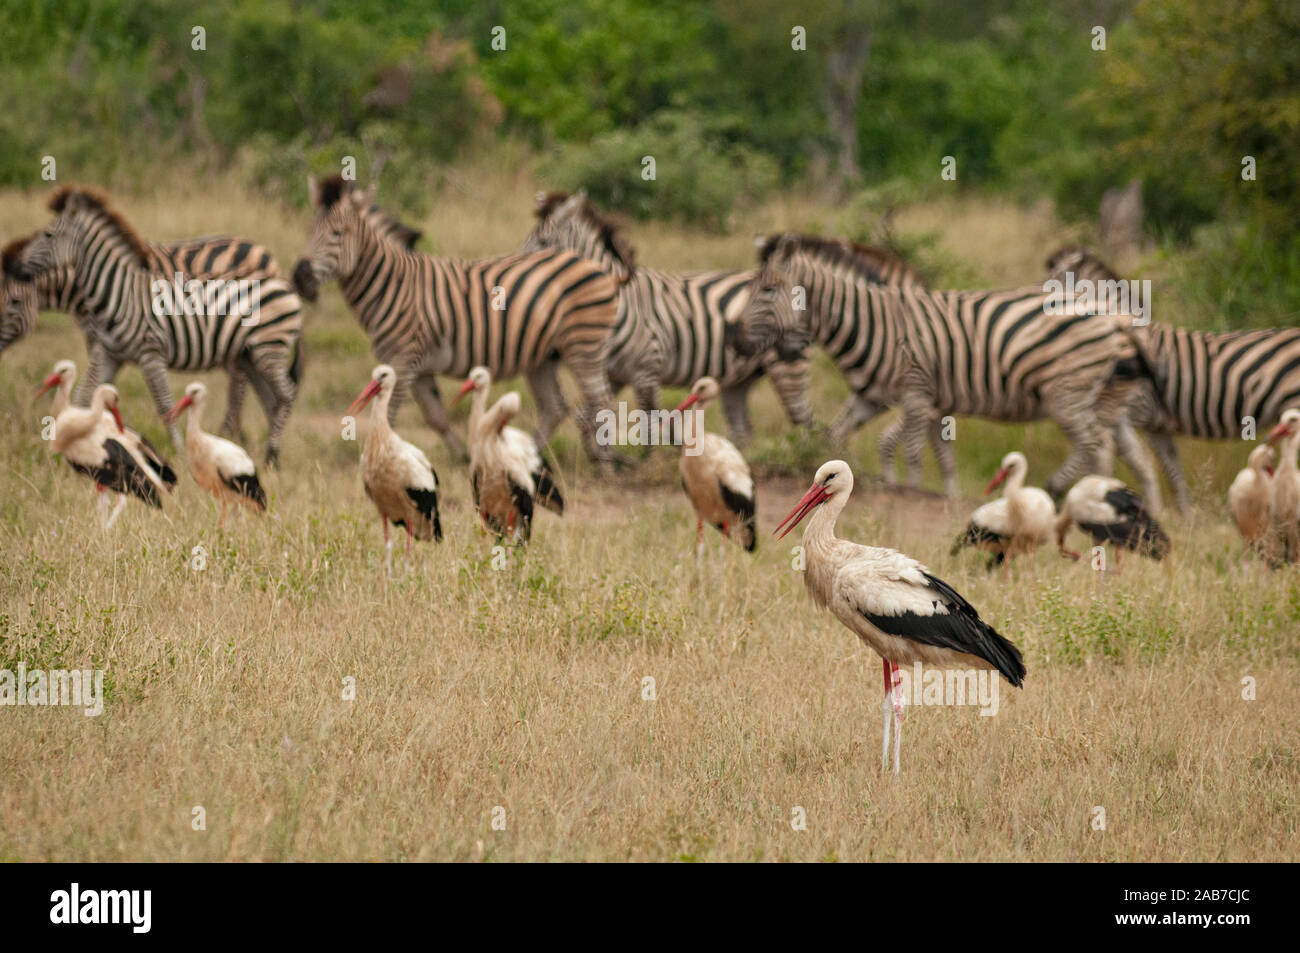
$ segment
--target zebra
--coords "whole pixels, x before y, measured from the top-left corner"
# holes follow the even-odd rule
[[[806,312],[799,320],[841,368],[854,394],[838,424],[844,434],[889,406],[900,405],[908,483],[917,483],[922,449],[946,415],[958,413],[1009,421],[1053,418],[1073,443],[1074,451],[1049,482],[1048,489],[1059,498],[1078,475],[1111,471],[1114,449],[1110,434],[1134,380],[1152,372],[1125,331],[1127,321],[1065,305],[1063,315],[1045,313],[1053,297],[1037,287],[997,291],[930,291],[917,281],[889,288],[875,281],[879,268],[844,242],[786,233],[767,240],[763,257],[783,267],[788,284],[804,288]],[[782,316],[747,316],[736,344],[744,354],[770,347],[782,331],[771,322]],[[956,493],[955,458],[949,441],[937,441],[936,450],[947,494]]]
[[[1300,401],[1300,327],[1206,332],[1154,322],[1136,331],[1150,359],[1162,372],[1160,380],[1137,387],[1125,406],[1127,424],[1142,430],[1175,494],[1175,502],[1181,512],[1188,508],[1189,492],[1185,473],[1173,438],[1176,434],[1212,440],[1241,439],[1253,422],[1255,434],[1275,425],[1284,410]],[[1050,277],[1062,280],[1067,272],[1073,272],[1076,282],[1083,278],[1098,281],[1120,281],[1115,272],[1096,255],[1076,245],[1057,250],[1046,262]]]
[[[262,277],[266,250],[248,241],[198,239],[168,247],[147,245],[102,192],[73,185],[55,190],[48,207],[57,216],[45,229],[28,240],[12,264],[13,275],[38,283],[60,269],[70,269],[70,309],[88,337],[92,369],[78,386],[79,401],[96,381],[113,380],[123,363],[134,362],[141,368],[158,412],[164,416],[173,404],[166,369],[203,370],[219,367],[251,379],[268,410],[269,430],[266,458],[269,465],[277,464],[283,431],[296,394],[301,368],[301,302],[289,283],[277,274]],[[157,289],[178,271],[184,280],[199,277],[200,289],[186,306],[177,301],[162,307]],[[235,284],[232,274],[188,275],[180,267],[246,269],[254,273]],[[227,421],[237,425],[243,385],[233,379]],[[180,440],[174,426],[169,428],[174,443]]]
[[[732,329],[752,295],[772,294],[776,286],[758,272],[717,271],[677,274],[637,266],[635,252],[616,225],[580,191],[571,194],[558,191],[537,193],[535,208],[536,224],[523,243],[523,250],[566,249],[596,263],[620,282],[617,319],[611,334],[607,372],[614,392],[630,385],[642,410],[658,408],[660,386],[688,387],[703,376],[714,377],[722,387],[722,405],[733,439],[743,447],[753,436],[747,404],[748,389],[765,373],[770,377],[788,418],[798,427],[812,428],[815,416],[808,398],[809,360],[795,347],[783,355],[767,354],[745,360],[727,345]]]
[[[88,367],[84,379],[91,382],[79,384],[72,403],[84,406],[103,375],[108,356],[85,315],[80,313],[73,280],[74,270],[70,264],[43,273],[33,280],[17,276],[17,258],[34,235],[13,240],[0,251],[4,271],[0,276],[0,353],[33,330],[40,310],[55,310],[73,314],[87,334]],[[237,278],[278,277],[278,266],[270,252],[262,246],[243,238],[216,236],[162,244],[146,243],[153,258],[151,266],[158,276],[170,278],[178,272],[190,277],[204,278],[225,276]],[[243,442],[242,407],[248,384],[252,380],[270,420],[275,408],[269,387],[250,363],[243,361],[228,367],[229,390],[222,432]],[[296,386],[301,384],[301,341],[289,372]]]
[[[397,368],[400,384],[389,410],[394,414],[406,389],[412,392],[428,424],[439,433],[450,448],[464,457],[466,445],[454,431],[437,389],[436,374],[466,375],[473,366],[485,365],[496,379],[526,373],[539,405],[538,441],[544,443],[570,411],[557,380],[558,365],[562,360],[576,376],[583,400],[576,417],[588,454],[605,470],[613,461],[612,451],[595,440],[597,413],[612,402],[604,370],[610,330],[616,317],[618,289],[615,279],[571,252],[551,251],[469,261],[422,254],[382,228],[387,217],[375,210],[372,189],[360,191],[354,182],[335,175],[319,181],[309,176],[309,194],[317,215],[305,249],[294,270],[294,283],[304,298],[314,301],[322,283],[334,278],[369,338],[376,358]]]

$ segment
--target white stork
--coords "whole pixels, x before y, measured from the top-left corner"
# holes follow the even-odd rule
[[[426,455],[417,447],[399,437],[389,424],[389,404],[398,379],[395,370],[387,364],[380,364],[372,370],[371,380],[349,409],[348,414],[352,417],[374,398],[369,429],[360,459],[361,476],[366,493],[378,510],[383,524],[386,571],[391,578],[392,544],[389,528],[389,521],[406,529],[406,557],[409,564],[412,539],[442,541],[443,535],[438,507],[438,482],[436,473]]]
[[[114,438],[135,456],[142,459],[163,483],[167,491],[173,490],[177,482],[177,475],[168,461],[139,432],[122,425]],[[55,419],[72,404],[71,398],[73,386],[77,377],[77,368],[73,361],[64,359],[56,363],[52,373],[44,380],[35,397],[40,396],[53,388],[55,393],[51,403],[50,413]],[[111,414],[106,411],[105,426],[117,424]]]
[[[532,437],[518,428],[504,426],[498,431],[505,445],[504,451],[514,468],[527,472],[532,484],[534,501],[558,515],[563,515],[564,501],[556,485],[553,468]],[[486,367],[478,366],[473,368],[457,394],[457,400],[472,392],[467,445],[473,440],[479,423],[486,412],[492,376]]]
[[[1243,557],[1262,548],[1270,530],[1272,507],[1273,450],[1269,445],[1255,447],[1249,455],[1247,467],[1239,472],[1230,486],[1227,495],[1230,510],[1235,523],[1247,545],[1243,552]]]
[[[727,438],[704,430],[704,413],[706,406],[720,395],[720,387],[712,377],[704,377],[696,381],[689,394],[675,410],[683,415],[694,408],[694,427],[686,427],[682,420],[683,452],[679,466],[684,488],[697,516],[697,561],[701,559],[703,547],[703,526],[705,522],[716,527],[724,537],[733,538],[748,551],[754,551],[757,543],[755,486],[749,466],[737,448]]]
[[[1290,408],[1282,413],[1280,421],[1267,438],[1269,445],[1281,442],[1277,468],[1272,480],[1272,528],[1280,545],[1280,555],[1288,562],[1300,561],[1300,469],[1297,465],[1297,455],[1300,450],[1300,409]]]
[[[994,554],[991,566],[1002,565],[1004,577],[1008,574],[1011,558],[1033,552],[1049,541],[1056,516],[1056,508],[1050,496],[1041,489],[1024,486],[1028,465],[1025,456],[1017,451],[1004,456],[1000,467],[985,491],[986,496],[1005,481],[1006,485],[1002,498],[980,506],[975,510],[963,535],[953,544],[952,555],[965,546],[973,546]]]
[[[164,417],[171,426],[186,409],[190,411],[186,429],[186,446],[189,466],[196,483],[220,502],[219,528],[223,531],[229,507],[243,505],[256,512],[265,512],[267,505],[265,492],[260,483],[253,460],[243,448],[229,440],[203,431],[202,418],[207,398],[206,386],[199,382],[189,384],[183,396]]]
[[[75,470],[91,478],[100,492],[108,488],[119,494],[118,502],[104,524],[105,529],[110,528],[125,505],[127,495],[133,495],[154,507],[161,508],[161,499],[168,487],[127,435],[118,408],[119,394],[111,384],[96,387],[90,407],[67,406],[55,420],[51,451],[62,455]]]
[[[847,462],[835,460],[823,464],[814,477],[813,484],[775,531],[783,537],[815,509],[803,535],[806,586],[815,603],[828,609],[847,627],[883,658],[884,681],[882,767],[888,768],[891,706],[894,714],[894,772],[898,774],[904,701],[899,693],[899,666],[919,662],[947,668],[996,670],[1012,684],[1021,687],[1026,671],[1019,649],[988,625],[965,599],[916,560],[892,549],[866,546],[835,537],[835,522],[847,503],[855,481]]]
[[[501,539],[509,538],[521,545],[530,539],[534,505],[538,492],[526,460],[506,435],[507,425],[521,410],[521,400],[516,392],[508,392],[482,414],[469,434],[470,478],[474,502],[485,527]]]
[[[1099,544],[1110,543],[1115,547],[1117,568],[1122,550],[1127,549],[1158,560],[1168,554],[1170,546],[1169,537],[1154,518],[1139,495],[1115,477],[1088,475],[1079,480],[1067,494],[1062,504],[1056,525],[1058,548],[1062,554],[1076,560],[1080,558],[1080,553],[1065,547],[1065,540],[1072,524],[1076,523]]]

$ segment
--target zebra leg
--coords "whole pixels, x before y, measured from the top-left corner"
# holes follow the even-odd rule
[[[249,369],[245,360],[241,357],[230,363],[226,368],[228,379],[228,391],[226,411],[221,427],[221,434],[231,438],[243,445],[246,441],[246,436],[242,427],[242,406],[246,395],[249,382]],[[262,398],[263,405],[267,406],[266,398]],[[271,413],[268,405],[268,419]]]
[[[286,349],[277,347],[273,350],[265,347],[254,352],[251,357],[255,369],[269,387],[273,401],[273,409],[269,414],[269,430],[265,462],[268,467],[278,467],[280,444],[290,411],[296,396],[296,387],[288,372],[289,356]]]
[[[858,429],[867,423],[886,408],[858,393],[848,399],[831,427],[830,440],[832,446],[841,446]]]
[[[1120,457],[1132,470],[1137,476],[1142,487],[1142,496],[1152,512],[1158,515],[1162,507],[1161,493],[1159,481],[1151,454],[1138,438],[1128,419],[1124,417],[1115,425],[1114,436],[1117,451]]]
[[[901,403],[902,414],[901,421],[903,450],[906,470],[905,479],[907,486],[920,486],[924,451],[931,434],[931,430],[936,421],[937,414],[928,395],[919,391],[910,391],[903,396]]]
[[[538,403],[539,421],[536,436],[540,444],[546,444],[556,429],[571,413],[571,409],[563,393],[558,377],[559,365],[557,361],[548,361],[531,370],[527,376],[531,388]],[[606,381],[604,386],[605,392],[609,394],[609,385],[602,372],[601,378]]]
[[[815,426],[815,417],[808,395],[810,384],[810,362],[807,358],[789,362],[772,362],[764,368],[789,420],[796,427],[810,429]]]
[[[1146,431],[1146,436],[1163,472],[1173,491],[1175,507],[1181,513],[1187,512],[1190,505],[1189,490],[1184,470],[1172,434],[1161,432]]]
[[[941,419],[936,419],[931,423],[930,434],[930,443],[933,450],[943,479],[945,497],[954,498],[958,495],[957,468],[954,448],[951,441],[944,439],[943,434],[943,425]]]
[[[101,383],[112,383],[120,369],[122,361],[109,353],[102,344],[95,342],[88,347],[88,362],[84,375],[79,378],[71,402],[77,406],[88,406],[96,387]]]
[[[1109,469],[1103,469],[1106,463],[1113,463],[1108,454],[1109,435],[1097,422],[1084,400],[1068,401],[1075,406],[1064,407],[1047,405],[1048,414],[1060,427],[1073,447],[1071,454],[1058,470],[1052,475],[1047,484],[1048,493],[1059,501],[1070,487],[1082,476],[1095,473],[1109,475]]]
[[[159,415],[165,417],[173,405],[172,394],[167,374],[167,367],[161,356],[156,354],[146,354],[141,356],[138,363]],[[173,423],[168,428],[169,435],[176,448],[184,445],[177,425]]]
[[[431,428],[437,431],[449,449],[463,460],[468,460],[468,451],[465,443],[453,427],[447,409],[441,398],[435,376],[430,373],[422,373],[410,385],[412,394],[426,421]]]
[[[895,457],[903,432],[903,418],[899,417],[890,423],[880,434],[877,445],[882,478],[887,483],[891,484],[896,482],[896,474]]]
[[[601,473],[608,474],[620,460],[610,447],[601,445],[596,439],[598,414],[603,410],[609,412],[613,402],[609,381],[604,367],[605,357],[603,353],[589,361],[585,359],[585,355],[575,351],[562,355],[577,380],[581,395],[581,401],[575,417],[581,433],[586,451]],[[554,392],[562,397],[556,375],[557,367],[552,366],[548,373],[553,383]]]
[[[751,385],[749,380],[721,389],[721,404],[731,437],[736,446],[743,448],[751,442],[753,434],[747,401]]]

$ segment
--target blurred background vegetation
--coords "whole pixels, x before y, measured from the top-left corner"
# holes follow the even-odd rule
[[[0,117],[0,185],[40,188],[40,156],[55,156],[61,179],[144,186],[162,163],[237,170],[250,186],[290,204],[305,201],[304,172],[337,169],[341,155],[356,156],[359,179],[379,178],[387,203],[419,214],[441,176],[488,150],[517,154],[555,188],[586,187],[596,201],[627,215],[725,231],[736,212],[785,189],[815,189],[836,203],[871,211],[870,222],[943,190],[1028,202],[1048,197],[1066,220],[1093,221],[1104,191],[1139,179],[1143,186],[1145,240],[1173,262],[1186,293],[1220,326],[1294,323],[1300,295],[1300,6],[1291,0],[831,0],[801,9],[782,0],[242,0],[177,4],[163,0],[0,0],[0,74],[9,100]],[[943,156],[956,158],[956,181],[939,178]],[[655,157],[656,181],[640,176],[645,155]],[[1256,178],[1242,179],[1244,156],[1254,156]],[[804,28],[806,49],[793,49],[794,27]],[[1094,50],[1097,25],[1106,28],[1105,50]]]

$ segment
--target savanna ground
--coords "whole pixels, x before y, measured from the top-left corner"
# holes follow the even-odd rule
[[[603,484],[581,458],[571,425],[555,441],[570,512],[538,517],[533,544],[497,571],[470,509],[466,475],[408,405],[398,428],[428,452],[441,476],[445,543],[419,546],[408,569],[398,549],[393,582],[384,582],[381,529],[356,475],[359,444],[340,439],[340,418],[371,371],[368,345],[335,289],[308,311],[306,382],[286,435],[283,470],[265,475],[273,512],[216,530],[216,507],[187,477],[162,515],[132,503],[109,535],[100,530],[89,485],[47,454],[31,392],[57,358],[86,356],[70,318],[47,314],[35,334],[0,357],[0,541],[0,668],[106,668],[106,712],[94,719],[67,708],[0,708],[0,858],[12,860],[1293,860],[1300,807],[1299,574],[1242,563],[1222,496],[1247,447],[1182,444],[1196,499],[1190,515],[1165,514],[1174,553],[1160,564],[1133,559],[1105,577],[1043,549],[1003,584],[973,553],[951,558],[947,549],[1004,451],[1023,447],[1040,486],[1065,453],[1051,425],[1004,426],[961,420],[957,435],[965,500],[885,492],[876,484],[875,421],[847,449],[860,483],[840,526],[841,535],[907,550],[949,580],[1024,651],[1029,673],[1022,692],[1003,685],[1000,714],[986,719],[974,708],[909,708],[900,778],[880,774],[880,661],[805,597],[786,541],[767,536],[830,453],[811,436],[790,434],[767,384],[753,393],[762,542],[755,557],[711,542],[701,569],[694,562],[694,521],[676,483],[677,450],[659,449],[634,473]],[[938,253],[970,281],[1002,286],[1034,280],[1061,233],[1047,209],[947,199],[903,212],[898,229],[939,234]],[[304,243],[308,216],[263,202],[210,175],[118,199],[140,231],[156,241],[228,231],[252,235],[272,246],[286,272]],[[528,229],[536,180],[503,167],[450,173],[423,224],[436,250],[470,257],[515,249]],[[846,231],[845,213],[796,197],[752,211],[722,238],[651,224],[630,231],[644,262],[677,269],[750,265],[753,231],[781,226]],[[25,232],[47,220],[39,192],[0,195],[0,236]],[[164,440],[137,370],[119,376],[127,420]],[[820,417],[829,420],[845,392],[834,372],[822,365],[814,389]],[[251,399],[245,424],[260,456],[265,420]],[[194,807],[205,808],[206,831],[191,828]],[[793,809],[806,811],[806,831],[792,827]],[[203,375],[223,395],[223,376]]]

